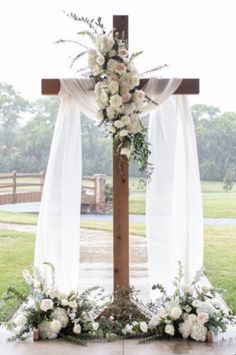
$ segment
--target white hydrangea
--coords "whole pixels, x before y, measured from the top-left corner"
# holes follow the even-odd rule
[[[192,303],[192,306],[196,308],[198,308],[202,306],[202,301],[198,300],[194,300]]]
[[[190,336],[192,329],[193,323],[191,321],[187,320],[182,323],[180,323],[179,327],[179,331],[183,338],[186,339]]]
[[[62,327],[62,325],[60,321],[55,319],[53,319],[50,323],[51,330],[54,332],[58,334],[60,331]]]
[[[26,324],[27,320],[26,316],[24,314],[20,314],[16,316],[13,321],[16,326],[18,327],[22,327]]]
[[[58,334],[58,332],[54,331],[53,330],[51,326],[51,321],[44,320],[41,324],[39,324],[38,328],[40,336],[43,339],[53,339],[57,338]]]
[[[100,53],[104,55],[108,52],[110,52],[112,48],[114,43],[113,38],[106,35],[102,35],[104,36],[99,37],[96,44],[97,48]]]
[[[142,321],[141,323],[140,321],[140,330],[143,332],[141,333],[146,333],[148,330],[148,326],[146,322]]]
[[[200,324],[194,324],[191,331],[191,338],[197,341],[203,341],[203,343],[206,339],[207,333],[207,329],[204,325]]]
[[[175,334],[175,330],[173,325],[171,324],[167,324],[165,327],[165,333],[172,336]]]
[[[160,317],[156,314],[154,315],[153,315],[148,324],[148,326],[150,329],[154,329],[156,326],[160,324]]]
[[[69,319],[65,310],[65,309],[59,307],[55,309],[52,314],[52,318],[55,320],[56,320],[60,321],[62,328],[65,328],[67,325],[69,321]]]

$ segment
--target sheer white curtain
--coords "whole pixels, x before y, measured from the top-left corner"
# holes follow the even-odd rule
[[[150,283],[159,281],[168,286],[176,269],[176,260],[182,260],[189,279],[201,263],[202,257],[200,191],[194,132],[190,114],[185,99],[181,97],[168,99],[180,84],[181,79],[171,79],[164,82],[157,79],[151,79],[144,89],[148,96],[160,104],[159,108],[151,104],[146,105],[143,110],[143,115],[154,110],[150,122],[151,161],[155,167],[151,183],[148,187],[147,196],[147,233],[149,245],[150,277]],[[88,80],[65,79],[61,81],[61,89],[59,94],[61,102],[53,138],[40,210],[35,251],[35,264],[42,272],[46,281],[49,280],[48,269],[43,266],[43,262],[51,262],[55,268],[56,286],[61,290],[66,292],[73,289],[78,289],[80,285],[79,272],[80,238],[80,212],[82,167],[81,152],[80,111],[92,119],[96,119],[97,107],[92,82]]]
[[[59,95],[61,101],[51,148],[47,170],[43,194],[40,209],[35,250],[35,266],[38,267],[44,276],[46,282],[50,282],[49,272],[49,268],[44,266],[44,262],[52,263],[55,269],[55,278],[56,286],[62,291],[67,292],[74,289],[78,289],[79,283],[80,230],[81,177],[82,173],[81,137],[80,120],[80,111],[82,111],[91,118],[96,118],[97,111],[90,82],[86,80],[79,80],[67,79],[61,81],[61,89]]]
[[[185,283],[190,283],[196,271],[202,267],[203,256],[202,209],[200,183],[196,143],[193,122],[186,96],[171,96],[157,109],[151,113],[149,129],[149,140],[151,144],[151,152],[150,161],[153,165],[154,169],[151,181],[147,188],[146,209],[146,226],[148,242],[149,274],[150,286],[157,282],[163,284],[169,292],[172,287],[172,283],[177,270],[177,262],[181,261],[184,268]]]

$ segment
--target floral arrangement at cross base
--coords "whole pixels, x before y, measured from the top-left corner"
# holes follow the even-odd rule
[[[35,268],[32,273],[24,272],[25,279],[30,288],[30,294],[24,298],[19,291],[12,288],[8,290],[4,300],[16,297],[24,302],[10,321],[5,325],[16,334],[9,340],[23,340],[33,333],[35,338],[46,339],[53,339],[60,337],[80,345],[85,345],[89,339],[104,339],[112,341],[118,338],[140,338],[140,342],[145,343],[161,339],[181,338],[199,341],[206,341],[209,333],[215,334],[225,331],[229,323],[235,323],[235,319],[230,311],[224,310],[223,302],[219,295],[219,290],[205,286],[199,286],[203,273],[199,271],[190,287],[182,287],[182,268],[179,264],[179,272],[174,281],[175,290],[171,297],[167,295],[163,287],[158,284],[153,287],[161,292],[162,296],[153,303],[144,306],[138,298],[138,292],[132,288],[128,290],[120,289],[113,295],[106,296],[100,287],[93,287],[80,294],[76,292],[62,293],[55,289],[54,283],[47,289],[39,273]]]
[[[156,103],[151,100],[140,87],[140,77],[152,72],[162,69],[165,65],[160,66],[140,74],[134,64],[134,59],[139,56],[142,52],[136,52],[129,55],[127,47],[127,42],[124,37],[114,30],[107,33],[100,17],[97,20],[80,17],[73,13],[67,15],[74,20],[81,23],[87,27],[84,30],[77,33],[78,36],[86,36],[91,40],[92,46],[89,48],[76,40],[74,41],[61,39],[56,43],[72,42],[86,49],[81,52],[72,59],[71,67],[85,54],[88,56],[88,66],[78,71],[85,77],[93,79],[96,101],[98,108],[97,116],[100,122],[100,126],[104,128],[105,134],[113,139],[113,146],[115,154],[122,158],[134,159],[139,163],[140,171],[145,172],[148,179],[151,177],[152,167],[148,160],[150,152],[146,137],[147,133],[147,129],[143,123],[140,116],[144,105],[148,102]]]

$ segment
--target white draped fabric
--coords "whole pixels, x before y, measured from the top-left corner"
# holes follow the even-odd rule
[[[150,160],[155,166],[152,180],[147,190],[147,233],[149,249],[149,267],[150,283],[159,281],[169,288],[176,269],[177,260],[182,260],[188,281],[198,268],[202,266],[202,222],[199,179],[195,137],[191,115],[185,98],[181,96],[168,99],[180,84],[181,79],[171,79],[164,82],[157,79],[151,79],[144,89],[148,96],[161,105],[158,107],[152,104],[146,105],[143,110],[143,115],[152,111],[149,130],[149,137],[151,144],[151,155]],[[49,262],[54,264],[56,285],[59,289],[66,292],[70,290],[79,288],[80,223],[81,180],[82,172],[80,118],[80,112],[95,120],[97,109],[91,81],[78,79],[61,80],[61,89],[59,94],[61,102],[52,143],[39,217],[35,253],[35,264],[41,271],[49,283],[48,269],[43,266],[43,262]]]
[[[149,131],[149,140],[151,144],[151,153],[150,160],[154,168],[151,181],[147,188],[146,209],[146,226],[148,242],[149,277],[151,285],[158,282],[164,285],[167,290],[171,291],[172,285],[171,281],[176,275],[178,261],[182,262],[185,284],[190,284],[197,270],[202,267],[203,259],[203,252],[202,209],[200,183],[194,126],[186,96],[172,96],[161,105],[158,109],[151,113]]]

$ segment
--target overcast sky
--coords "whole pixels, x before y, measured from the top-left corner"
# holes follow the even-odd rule
[[[193,104],[197,102],[219,106],[223,111],[227,110],[236,111],[236,93],[235,89],[236,77],[236,0],[115,0],[0,0],[0,40],[1,45],[0,66],[0,81],[6,81],[13,84],[26,98],[33,99],[40,96],[40,77],[74,77],[74,72],[68,70],[69,64],[68,56],[74,54],[75,47],[52,44],[59,38],[72,38],[77,30],[76,24],[63,14],[63,10],[76,12],[78,15],[92,17],[102,16],[107,28],[112,27],[112,14],[128,14],[130,23],[130,51],[137,51],[144,50],[142,57],[137,62],[138,69],[142,71],[167,62],[170,66],[168,70],[160,72],[163,77],[177,76],[182,77],[199,77],[201,81],[201,95],[190,98]]]

